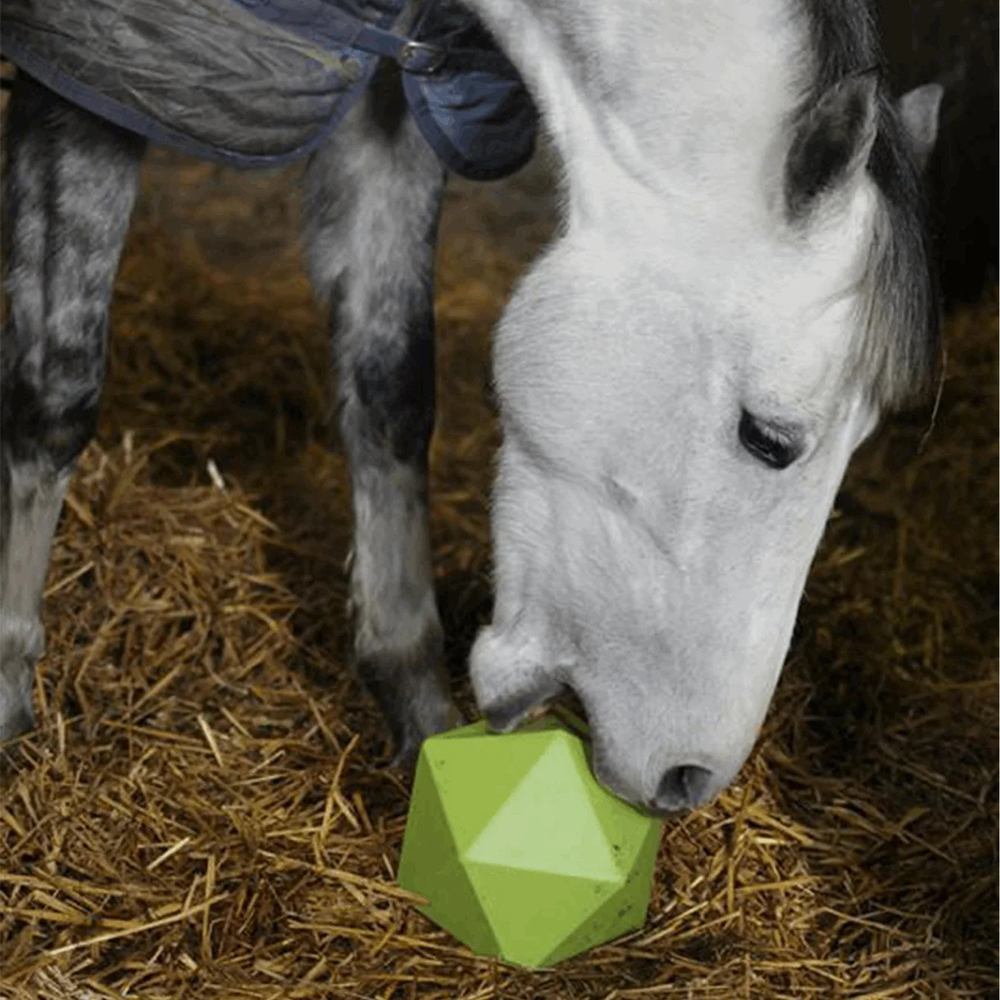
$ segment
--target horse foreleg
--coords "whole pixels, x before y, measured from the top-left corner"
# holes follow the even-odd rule
[[[24,76],[16,82],[9,116],[7,181],[4,218],[10,309],[0,356],[0,739],[7,739],[31,727],[34,665],[45,645],[39,609],[52,539],[73,463],[92,435],[104,372],[109,299],[133,201],[142,143],[65,103]]]
[[[355,621],[354,656],[361,677],[378,700],[390,724],[400,757],[411,758],[423,738],[456,721],[442,664],[442,633],[433,590],[427,511],[427,455],[434,417],[433,257],[444,173],[407,112],[397,77],[386,72],[338,129],[333,143],[312,158],[306,176],[306,233],[310,269],[318,291],[333,301],[334,352],[338,371],[340,429],[351,467],[354,526],[351,597]]]

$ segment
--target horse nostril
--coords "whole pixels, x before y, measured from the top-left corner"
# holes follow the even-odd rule
[[[697,806],[708,799],[711,793],[712,772],[697,765],[682,765],[667,769],[659,784],[654,804],[658,810],[673,812]]]

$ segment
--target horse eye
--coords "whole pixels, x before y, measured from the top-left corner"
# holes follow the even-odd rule
[[[801,444],[787,432],[773,425],[765,424],[743,409],[739,426],[739,440],[747,451],[765,464],[775,469],[784,469],[795,461],[801,453]]]

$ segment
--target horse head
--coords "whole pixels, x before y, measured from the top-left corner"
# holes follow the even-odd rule
[[[694,73],[687,97],[680,77],[671,80],[670,106],[634,108],[635,86],[598,88],[585,113],[559,94],[582,92],[568,85],[542,101],[567,164],[564,232],[521,283],[496,332],[494,367],[504,433],[493,507],[497,601],[492,623],[481,631],[470,658],[477,699],[496,729],[506,730],[565,687],[579,695],[592,726],[596,774],[613,792],[655,811],[672,811],[708,800],[733,779],[752,748],[786,656],[806,578],[849,459],[884,413],[934,380],[937,317],[920,206],[919,169],[934,140],[940,88],[928,86],[892,103],[872,72],[851,72],[824,83],[818,68],[775,52],[789,67],[784,75],[761,62],[763,107],[739,106],[736,84],[729,107],[714,114],[702,91],[718,81]]]

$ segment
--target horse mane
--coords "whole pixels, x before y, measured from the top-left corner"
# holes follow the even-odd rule
[[[895,105],[884,86],[885,64],[875,19],[869,0],[795,0],[807,24],[813,75],[804,106],[809,107],[832,86],[848,75],[879,68],[877,133],[866,168],[880,195],[864,275],[861,282],[862,332],[854,373],[856,379],[864,382],[873,403],[889,411],[925,395],[935,384],[940,363],[940,304],[930,236],[929,214],[919,167]]]

